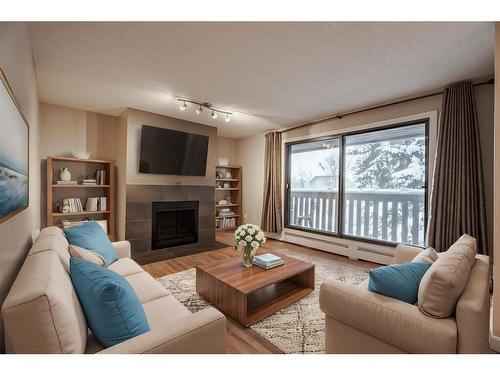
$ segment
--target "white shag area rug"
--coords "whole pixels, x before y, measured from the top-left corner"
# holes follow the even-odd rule
[[[255,332],[285,353],[290,354],[305,354],[324,353],[324,315],[319,306],[319,287],[324,280],[332,278],[355,285],[362,283],[368,276],[368,272],[363,268],[313,255],[308,255],[293,251],[283,251],[286,255],[314,263],[315,267],[315,290],[307,296],[295,303],[249,327]],[[191,311],[196,312],[212,304],[196,293],[196,273],[194,268],[188,270],[165,276],[158,279],[165,289]]]

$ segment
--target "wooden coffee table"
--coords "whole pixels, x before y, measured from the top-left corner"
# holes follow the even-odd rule
[[[251,325],[267,317],[304,297],[314,290],[314,264],[279,254],[284,259],[284,264],[275,268],[268,270],[255,266],[247,268],[242,265],[242,261],[240,257],[229,258],[216,262],[196,267],[196,291],[207,299],[218,308],[245,326]]]

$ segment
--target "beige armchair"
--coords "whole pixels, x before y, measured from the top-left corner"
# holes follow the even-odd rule
[[[477,255],[466,286],[457,304],[455,316],[443,319],[434,318],[426,315],[419,310],[418,306],[368,291],[368,280],[359,286],[355,286],[334,280],[323,283],[320,289],[320,306],[325,315],[325,353],[487,353],[489,349],[489,260],[487,256]],[[397,245],[395,253],[395,263],[406,263],[411,261],[422,249],[404,245]]]

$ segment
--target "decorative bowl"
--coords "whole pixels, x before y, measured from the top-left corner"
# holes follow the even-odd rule
[[[72,153],[73,157],[80,159],[89,159],[91,154],[89,153],[91,152],[81,151],[73,151]]]
[[[221,166],[227,166],[229,163],[229,159],[225,158],[219,158],[218,160],[218,164]]]

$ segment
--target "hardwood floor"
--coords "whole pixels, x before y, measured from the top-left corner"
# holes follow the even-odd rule
[[[141,266],[155,278],[182,271],[225,258],[240,256],[234,249],[233,231],[223,231],[216,234],[216,240],[229,246],[223,249],[210,251],[162,261]],[[227,352],[238,354],[256,354],[283,353],[266,340],[262,338],[250,329],[245,327],[226,315],[227,321]],[[342,256],[321,251],[297,245],[274,240],[268,240],[262,248],[265,251],[285,252],[289,250],[301,251],[305,254],[311,254],[344,263],[351,264],[368,269],[376,265],[369,262],[352,260]]]

